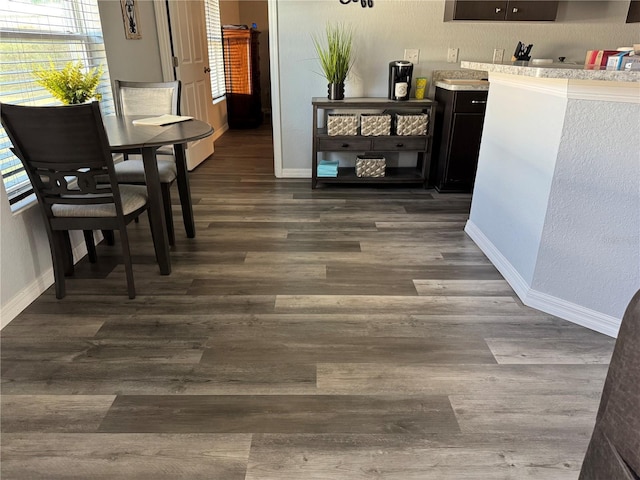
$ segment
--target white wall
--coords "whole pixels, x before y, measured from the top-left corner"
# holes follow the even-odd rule
[[[420,61],[413,76],[430,76],[431,70],[458,67],[445,61],[448,47],[460,48],[460,60],[491,61],[494,48],[503,48],[509,57],[519,40],[534,44],[533,56],[541,58],[567,57],[567,61],[583,62],[586,49],[605,48],[638,43],[638,24],[625,24],[628,2],[620,1],[598,2],[561,2],[557,21],[549,23],[532,22],[443,22],[444,0],[422,1],[374,0],[374,8],[362,8],[357,1],[343,6],[338,0],[278,0],[278,33],[281,125],[284,175],[290,170],[311,170],[311,97],[326,95],[326,80],[320,76],[310,33],[321,33],[327,21],[348,23],[354,26],[357,57],[353,73],[346,86],[346,96],[386,96],[388,68],[388,62],[403,58],[404,48],[420,48]]]
[[[633,124],[636,131],[640,125],[640,104],[572,100],[568,103],[562,137],[562,145],[558,154],[536,269],[531,287],[536,291],[554,296],[595,311],[621,319],[627,304],[640,286],[640,136],[626,133]]]
[[[129,40],[125,38],[120,2],[112,0],[98,0],[100,14],[110,76],[112,80],[155,82],[163,81],[153,2],[148,0],[137,0],[139,17],[138,24],[142,38],[135,40]]]
[[[532,283],[554,173],[556,156],[559,148],[567,99],[528,90],[524,95],[522,89],[502,84],[500,88],[490,88],[479,158],[483,159],[482,168],[478,168],[474,190],[474,198],[470,215],[476,225],[510,262],[528,285]],[[545,118],[546,122],[540,122],[540,118]],[[508,110],[503,105],[511,106]]]
[[[16,214],[12,214],[7,196],[3,185],[0,194],[0,325],[2,328],[8,323],[53,283],[53,274],[51,256],[43,219],[38,206],[34,204]],[[72,243],[76,259],[87,253],[81,232],[73,232]]]

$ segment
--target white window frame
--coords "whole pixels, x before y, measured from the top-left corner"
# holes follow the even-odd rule
[[[55,3],[66,8],[73,14],[69,16],[72,27],[66,31],[52,28],[51,31],[30,25],[15,23],[10,20],[12,8],[19,12],[21,6],[37,8],[48,6],[46,1],[39,3],[26,0],[0,0],[0,35],[2,44],[30,44],[64,43],[76,46],[75,52],[66,59],[54,64],[62,68],[67,61],[81,61],[87,69],[100,65],[104,72],[98,89],[102,96],[101,107],[104,114],[113,113],[113,101],[101,25],[99,30],[89,28],[84,21],[84,5],[95,4],[94,12],[97,16],[97,0],[59,0]],[[0,161],[2,165],[3,184],[13,210],[25,205],[25,200],[34,201],[31,185],[20,162],[9,150],[11,144],[2,127],[0,127]],[[25,61],[24,63],[14,63],[15,67],[14,74],[18,75],[20,91],[8,91],[2,87],[5,76],[0,73],[0,102],[28,105],[60,105],[59,101],[55,100],[43,87],[37,85],[31,73],[34,63]],[[42,67],[47,67],[49,59],[43,59]],[[21,95],[19,99],[15,97],[16,93]],[[13,176],[16,180],[8,180]]]
[[[214,101],[218,100],[225,96],[226,92],[225,72],[224,68],[222,27],[220,17],[220,0],[204,0],[207,40],[210,67],[211,69],[210,76],[212,95]]]

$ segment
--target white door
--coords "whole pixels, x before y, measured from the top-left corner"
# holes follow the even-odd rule
[[[181,102],[181,113],[211,123],[213,118],[213,109],[206,32],[204,2],[200,0],[168,0],[171,29],[171,39],[173,48],[176,79],[181,81],[182,85]],[[213,136],[195,142],[189,143],[186,152],[187,166],[190,171],[214,152]]]

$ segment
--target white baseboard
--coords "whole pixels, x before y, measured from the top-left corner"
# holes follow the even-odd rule
[[[465,226],[465,232],[477,245],[497,269],[514,290],[517,295],[522,299],[526,298],[530,288],[529,284],[495,246],[471,220],[468,220]]]
[[[506,258],[472,221],[468,220],[464,230],[488,258],[514,290],[523,303],[530,307],[615,338],[618,332],[622,320],[587,308],[551,295],[533,290],[525,280]]]
[[[219,129],[215,130],[212,136],[214,143],[214,149],[215,147],[215,141],[219,138],[228,130],[229,130],[229,127],[228,122],[221,127]]]
[[[282,173],[280,178],[304,178],[311,179],[311,169],[282,169]]]
[[[524,303],[529,306],[569,321],[614,338],[617,338],[621,320],[609,315],[604,314],[541,292],[534,290],[530,290]]]
[[[51,267],[38,276],[33,282],[22,291],[16,295],[0,308],[0,330],[7,325],[54,283],[53,267]],[[83,240],[73,248],[73,256],[76,263],[87,254],[86,245]],[[96,243],[102,239],[97,237]]]

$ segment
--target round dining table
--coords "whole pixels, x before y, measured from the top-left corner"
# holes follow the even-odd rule
[[[171,274],[170,250],[156,155],[157,149],[168,144],[174,146],[177,171],[177,181],[181,199],[184,193],[190,199],[189,185],[185,153],[185,144],[213,135],[213,128],[206,122],[194,119],[162,126],[142,125],[134,125],[133,121],[145,116],[105,116],[103,120],[112,153],[130,153],[134,151],[141,153],[144,167],[149,203],[149,217],[155,251],[161,274],[166,275]],[[195,234],[195,225],[191,202],[181,202],[184,221],[188,237],[193,238]]]

